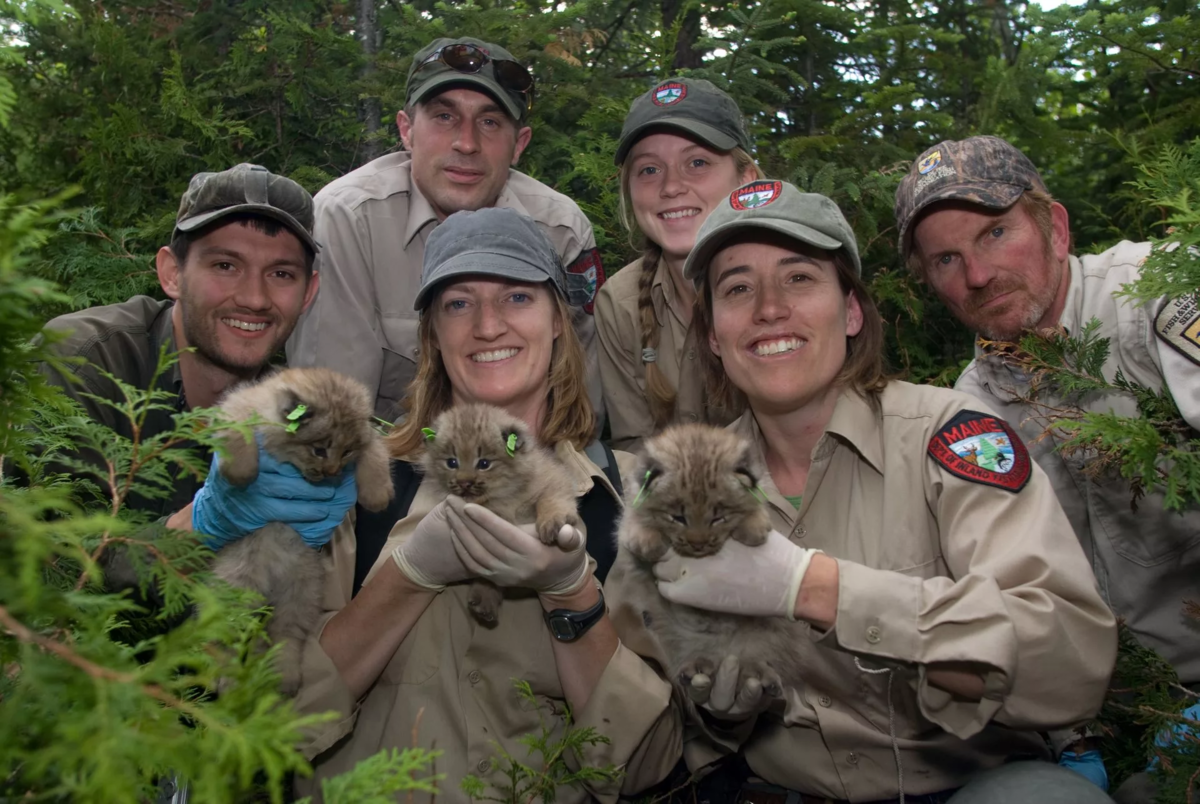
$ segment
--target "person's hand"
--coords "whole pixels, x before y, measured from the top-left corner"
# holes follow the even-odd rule
[[[1073,751],[1065,751],[1061,754],[1058,764],[1083,776],[1106,792],[1109,788],[1109,780],[1103,760],[1098,750],[1088,750],[1081,753],[1077,753]]]
[[[683,558],[672,551],[653,568],[660,594],[671,602],[711,611],[748,616],[783,616],[793,621],[797,595],[813,555],[819,551],[798,547],[778,531],[772,530],[764,544],[752,548],[731,539],[714,555],[701,558]]]
[[[717,718],[726,721],[741,721],[749,719],[769,707],[772,701],[780,697],[782,690],[778,675],[768,668],[755,665],[742,667],[738,656],[730,654],[726,656],[715,669],[698,668],[709,671],[691,673],[684,686],[691,701]]]
[[[273,522],[285,523],[294,529],[310,547],[319,548],[329,542],[334,530],[358,498],[353,464],[346,467],[340,476],[315,483],[309,483],[295,466],[278,461],[259,445],[259,471],[255,480],[243,489],[231,484],[220,471],[220,456],[214,452],[207,479],[193,499],[192,530],[205,535],[204,543],[215,550]]]
[[[403,575],[415,584],[431,591],[439,592],[449,584],[469,579],[474,575],[461,561],[452,543],[452,535],[447,516],[450,510],[448,503],[443,501],[432,508],[418,524],[413,533],[398,547],[393,550],[391,557]]]
[[[460,498],[452,496],[447,499],[451,507],[449,516],[454,548],[463,562],[474,574],[502,587],[521,587],[552,595],[570,594],[582,588],[590,575],[583,533],[567,524],[560,530],[556,544],[544,545],[536,534],[534,525],[515,526],[482,506],[466,503]]]

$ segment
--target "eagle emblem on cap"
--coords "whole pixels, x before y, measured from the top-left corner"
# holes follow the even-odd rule
[[[918,166],[918,173],[921,175],[927,174],[941,163],[941,157],[940,150],[935,150],[919,161]]]
[[[671,105],[684,99],[687,95],[687,88],[685,84],[678,82],[669,82],[659,86],[654,90],[653,97],[653,101],[656,105],[663,106]]]
[[[759,181],[743,186],[731,194],[730,203],[733,209],[742,211],[760,208],[765,206],[776,200],[782,192],[782,181]]]

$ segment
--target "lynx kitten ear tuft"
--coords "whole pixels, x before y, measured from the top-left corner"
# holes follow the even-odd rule
[[[516,451],[522,447],[523,443],[516,431],[511,431],[506,434],[505,447],[507,453],[509,457],[513,457]]]

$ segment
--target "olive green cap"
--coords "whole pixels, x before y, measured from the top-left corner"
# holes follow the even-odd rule
[[[956,200],[974,203],[989,209],[1007,209],[1027,190],[1046,192],[1046,187],[1033,163],[1019,150],[1001,138],[990,136],[977,136],[959,141],[943,141],[923,152],[914,162],[896,191],[895,208],[902,257],[907,257],[911,249],[911,230],[916,217],[928,206],[939,201]]]
[[[420,50],[414,57],[408,73],[405,101],[405,107],[425,101],[433,95],[455,86],[464,86],[480,90],[491,97],[504,108],[511,118],[519,122],[525,120],[528,104],[526,96],[518,92],[506,90],[496,79],[493,62],[487,61],[477,73],[465,73],[454,70],[440,61],[426,62],[435,52],[446,46],[458,44],[469,44],[481,48],[492,59],[516,61],[512,54],[503,47],[470,37],[456,38],[439,38]]]
[[[320,249],[312,234],[314,221],[313,200],[310,193],[293,180],[272,173],[262,166],[243,163],[221,172],[204,172],[194,175],[181,199],[174,232],[192,232],[231,215],[249,213],[273,219],[284,225],[315,253]]]
[[[708,81],[694,78],[672,78],[660,83],[633,101],[623,125],[614,161],[618,165],[623,163],[631,147],[643,136],[652,130],[675,129],[693,137],[717,151],[729,151],[738,146],[749,152],[751,146],[743,116],[735,101],[727,94]]]
[[[733,236],[752,229],[761,229],[782,234],[809,245],[829,251],[843,250],[850,259],[857,275],[861,276],[861,264],[854,233],[838,206],[825,195],[802,192],[790,183],[769,179],[750,182],[735,190],[712,211],[699,230],[696,243],[685,262],[684,277],[693,281],[698,287],[702,284],[712,257]]]

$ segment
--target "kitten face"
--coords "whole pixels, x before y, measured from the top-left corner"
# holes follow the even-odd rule
[[[310,483],[339,475],[348,464],[355,461],[373,437],[371,402],[357,385],[351,385],[329,372],[306,369],[292,375],[289,381],[284,381],[274,401],[276,410],[264,416],[287,423],[287,416],[303,403],[305,410],[293,432],[280,428],[264,428],[264,445],[273,456],[297,467]]]
[[[643,526],[665,538],[680,556],[701,557],[714,554],[731,538],[737,538],[747,530],[760,528],[762,508],[753,491],[757,486],[757,476],[753,470],[749,444],[728,431],[701,425],[687,425],[672,428],[647,443],[642,476],[645,482],[641,500],[634,514]]]
[[[523,423],[499,409],[486,405],[470,404],[456,406],[439,416],[433,423],[434,439],[426,441],[426,450],[422,460],[424,471],[449,493],[482,505],[493,499],[500,499],[524,487],[523,456],[530,443],[527,429]],[[513,454],[509,454],[507,447],[510,436],[515,436]]]

